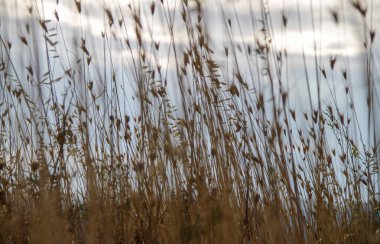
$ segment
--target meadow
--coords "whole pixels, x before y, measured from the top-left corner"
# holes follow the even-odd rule
[[[140,1],[112,0],[95,3],[87,0],[59,1],[42,0],[34,1],[0,0],[0,243],[380,243],[379,120],[378,69],[379,47],[376,19],[377,2],[360,0],[342,1],[335,8],[325,7],[323,1],[298,1],[289,9],[284,1],[275,11],[267,0],[248,1],[200,0],[162,0]],[[332,40],[342,39],[346,46],[323,46],[323,29],[334,28],[336,34],[329,36]],[[286,41],[298,33],[302,33],[308,24],[312,27],[309,39]],[[301,4],[306,5],[308,12],[300,11]],[[350,40],[356,40],[358,45],[352,48]],[[328,19],[330,24],[325,26],[322,20]]]

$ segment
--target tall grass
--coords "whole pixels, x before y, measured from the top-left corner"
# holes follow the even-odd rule
[[[48,1],[32,2],[18,6],[15,1],[1,1],[1,6],[9,12],[0,21],[0,132],[0,243],[298,243],[374,243],[380,241],[379,193],[378,110],[376,57],[373,51],[376,35],[371,16],[375,10],[361,1],[348,2],[349,7],[362,24],[360,40],[364,42],[362,76],[367,88],[366,97],[355,100],[354,75],[346,58],[333,56],[328,60],[321,58],[316,40],[311,65],[303,49],[297,60],[300,78],[295,81],[290,67],[293,61],[285,45],[279,49],[274,41],[276,23],[280,25],[280,35],[286,36],[291,16],[302,32],[302,20],[283,11],[280,22],[276,22],[267,1],[247,4],[250,24],[242,23],[234,2],[226,3],[229,9],[220,7],[221,22],[211,22],[202,1],[153,1],[136,4],[116,1],[102,7],[103,24],[90,31],[87,27],[92,5],[76,0],[67,4],[79,29],[63,24],[59,11],[54,12],[54,19],[46,19],[43,7]],[[344,28],[344,11],[331,10],[331,17],[340,28]],[[214,37],[220,31],[230,41],[224,44]],[[304,94],[296,94],[291,84],[303,85]],[[245,41],[246,25],[252,30],[253,38]],[[314,31],[317,18],[310,0]],[[19,16],[16,8],[28,13]],[[366,98],[365,106],[356,105]],[[324,92],[332,99],[324,100]],[[216,30],[209,23],[220,25]]]

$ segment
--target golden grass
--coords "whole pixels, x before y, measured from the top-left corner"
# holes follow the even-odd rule
[[[74,39],[76,50],[70,50],[60,22],[59,12],[55,12],[55,20],[44,20],[33,5],[28,6],[29,14],[36,18],[27,22],[19,36],[8,36],[6,24],[1,27],[0,42],[0,115],[0,243],[375,243],[380,241],[378,149],[377,139],[370,136],[376,134],[376,101],[374,94],[375,79],[371,52],[376,32],[368,29],[367,10],[361,1],[355,1],[352,5],[362,19],[369,38],[366,43],[366,80],[368,88],[368,143],[364,142],[361,125],[358,121],[348,70],[342,70],[341,77],[347,88],[341,98],[349,102],[346,108],[323,103],[319,95],[321,82],[335,82],[328,74],[341,72],[335,67],[340,60],[333,57],[327,65],[316,60],[317,73],[318,101],[313,104],[311,88],[305,111],[292,106],[286,75],[279,71],[289,62],[286,50],[276,50],[271,41],[270,15],[264,4],[260,18],[256,42],[245,48],[234,44],[235,26],[230,18],[225,18],[226,35],[230,36],[232,42],[226,45],[223,61],[234,67],[225,68],[216,57],[210,43],[213,33],[204,21],[202,2],[179,1],[181,18],[176,20],[164,1],[153,1],[149,7],[151,16],[163,13],[162,25],[170,35],[168,62],[173,63],[171,70],[158,60],[164,45],[153,39],[146,41],[150,17],[142,15],[135,5],[119,5],[118,9],[104,8],[105,29],[102,33],[103,46],[94,46],[83,32]],[[118,62],[112,54],[112,44],[127,52],[131,60],[121,60],[122,73],[115,68]],[[73,14],[85,19],[85,6],[78,0],[73,3]],[[183,44],[178,42],[173,25],[180,25],[187,35]],[[24,65],[13,54],[15,46],[11,40],[24,48]],[[286,33],[288,17],[283,15],[283,29]],[[305,82],[311,83],[309,71],[305,69]],[[241,67],[241,59],[247,59],[247,66]],[[43,35],[41,43],[36,43],[39,33]],[[339,11],[332,16],[337,24]],[[103,57],[95,56],[100,49]],[[128,31],[132,25],[135,32]]]

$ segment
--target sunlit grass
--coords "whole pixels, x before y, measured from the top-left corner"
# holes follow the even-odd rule
[[[11,243],[252,243],[375,243],[380,240],[377,109],[378,103],[373,48],[376,36],[369,16],[370,9],[363,3],[354,1],[350,6],[362,24],[364,38],[362,75],[366,90],[364,106],[356,105],[352,71],[341,53],[333,53],[327,61],[319,56],[327,53],[302,47],[292,56],[286,45],[279,45],[267,3],[257,4],[261,11],[250,9],[254,37],[245,41],[238,13],[232,18],[224,7],[220,9],[221,29],[228,43],[218,43],[216,30],[209,27],[201,1],[177,1],[176,7],[163,1],[135,4],[115,1],[103,7],[102,24],[88,28],[86,19],[92,6],[76,0],[63,8],[67,13],[68,5],[79,29],[62,24],[59,10],[49,19],[45,19],[40,3],[21,6],[28,13],[17,23],[3,17],[0,28],[0,242]],[[279,36],[286,37],[290,17],[283,13]],[[290,56],[297,57],[299,80],[293,81]],[[339,28],[337,16],[340,12],[329,11]],[[297,94],[292,87],[301,84],[302,94]],[[306,63],[306,54],[313,59],[312,65]],[[358,50],[350,49],[348,56],[357,54]]]

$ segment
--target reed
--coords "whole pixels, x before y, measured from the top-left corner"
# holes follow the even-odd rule
[[[91,4],[83,0],[55,3],[53,18],[44,18],[43,5],[53,2],[45,0],[18,5],[13,1],[0,1],[3,9],[0,26],[0,242],[5,243],[376,243],[380,241],[378,111],[376,55],[376,33],[370,16],[374,10],[363,1],[351,1],[348,6],[361,24],[361,33],[347,33],[363,41],[363,66],[360,70],[351,68],[344,56],[332,56],[327,60],[319,55],[315,40],[315,53],[310,60],[303,49],[297,59],[300,76],[295,82],[291,66],[294,61],[286,46],[278,47],[274,41],[277,34],[286,37],[291,23],[302,29],[301,17],[289,16],[283,11],[280,22],[276,22],[267,1],[247,4],[251,24],[244,23],[234,1],[217,11],[221,22],[211,22],[203,1],[145,1],[129,4],[116,0],[102,6],[102,22],[87,28],[93,16]],[[338,28],[345,28],[344,10],[339,9],[328,12]],[[352,77],[362,76],[366,94],[363,98],[356,99],[355,82]],[[62,21],[68,8],[77,26],[70,26]],[[222,44],[212,24],[216,24],[228,41]],[[253,38],[245,41],[245,26],[252,28]],[[302,84],[304,94],[297,94],[291,84]],[[313,21],[317,19],[312,8],[310,14]]]

